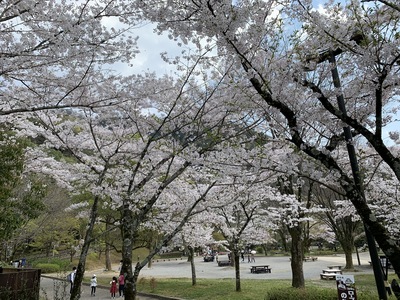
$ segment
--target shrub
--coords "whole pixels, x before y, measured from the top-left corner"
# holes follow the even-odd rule
[[[289,300],[293,299],[300,300],[337,300],[337,291],[332,289],[307,288],[307,289],[288,288],[282,289],[284,288],[273,288],[269,291],[268,291],[266,297],[265,295],[265,300]]]
[[[338,293],[336,289],[325,289],[313,287],[307,287],[306,289],[286,288],[278,287],[274,288],[273,286],[267,293],[264,299],[267,300],[290,300],[294,299],[299,300],[337,300],[338,296]],[[377,296],[375,292],[357,290],[357,298],[361,300],[375,300]]]
[[[56,273],[60,272],[60,266],[58,264],[48,263],[40,263],[36,264],[35,268],[41,269],[41,273]]]
[[[37,268],[42,268],[38,265],[45,265],[49,264],[52,265],[56,265],[58,266],[58,270],[54,272],[56,272],[70,270],[71,268],[69,260],[62,259],[56,258],[40,258],[42,259],[37,259],[32,261],[31,263],[32,267]],[[42,272],[44,272],[43,269]]]
[[[182,256],[182,252],[180,251],[175,251],[173,252],[168,252],[159,254],[159,257],[162,258],[168,259],[169,258],[181,258]]]

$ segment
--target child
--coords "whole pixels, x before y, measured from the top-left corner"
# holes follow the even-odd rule
[[[115,299],[116,294],[117,290],[117,278],[114,276],[112,279],[111,283],[110,281],[111,286],[110,288],[111,298],[114,299]]]
[[[97,279],[95,273],[91,279],[90,283],[91,291],[91,296],[95,296],[97,284]]]

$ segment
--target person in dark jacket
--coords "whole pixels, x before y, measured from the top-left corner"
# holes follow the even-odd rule
[[[391,282],[391,288],[393,292],[397,299],[400,299],[400,287],[396,279],[393,279]]]

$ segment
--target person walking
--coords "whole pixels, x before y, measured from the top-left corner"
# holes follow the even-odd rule
[[[90,282],[91,292],[91,296],[95,296],[97,284],[97,278],[95,274],[94,274],[91,279]]]
[[[255,264],[255,256],[256,252],[257,251],[253,250],[251,252],[251,262],[254,262]]]
[[[117,279],[115,276],[111,279],[113,280],[110,282],[111,287],[110,288],[111,299],[115,299],[116,294],[117,290]]]
[[[124,282],[125,280],[124,275],[125,274],[121,273],[118,278],[118,282],[119,296],[122,297],[124,296]]]
[[[75,267],[73,267],[72,271],[67,277],[70,283],[70,292],[71,294],[73,289],[75,277],[76,276],[76,272],[77,268]]]

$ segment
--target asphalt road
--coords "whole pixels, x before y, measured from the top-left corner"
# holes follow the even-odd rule
[[[255,256],[256,263],[248,263],[245,257],[245,261],[240,263],[240,275],[242,279],[266,280],[271,279],[291,279],[292,277],[289,257],[265,257]],[[185,258],[177,260],[165,260],[161,259],[154,262],[150,268],[144,267],[140,274],[140,278],[191,278],[191,270],[190,263]],[[320,279],[320,273],[330,265],[345,265],[345,257],[341,254],[333,256],[321,256],[315,261],[308,261],[303,263],[304,275],[305,279],[314,280]],[[195,262],[196,274],[197,278],[230,278],[234,279],[235,274],[234,268],[229,266],[219,267],[216,262],[204,262],[202,257],[196,257]],[[41,283],[41,295],[43,300],[64,299],[59,297],[64,288],[62,284],[57,280],[43,277]],[[364,273],[372,273],[372,269],[368,262],[370,260],[368,251],[360,254],[360,261],[361,265],[358,265],[358,259],[354,254],[353,259],[354,265],[357,270],[357,274]],[[98,288],[95,297],[90,296],[90,286],[83,286],[82,290],[83,292],[81,299],[110,299],[109,288]],[[114,271],[92,270],[88,271],[87,277],[94,273],[99,277],[106,277],[111,279],[114,276],[118,275],[118,265],[113,266]],[[268,265],[272,269],[272,273],[266,273],[254,274],[250,272],[250,265]],[[161,299],[156,297],[139,296],[139,300]],[[69,288],[68,284],[65,291],[69,293]],[[346,270],[345,274],[354,274]],[[389,279],[395,276],[389,273]]]

